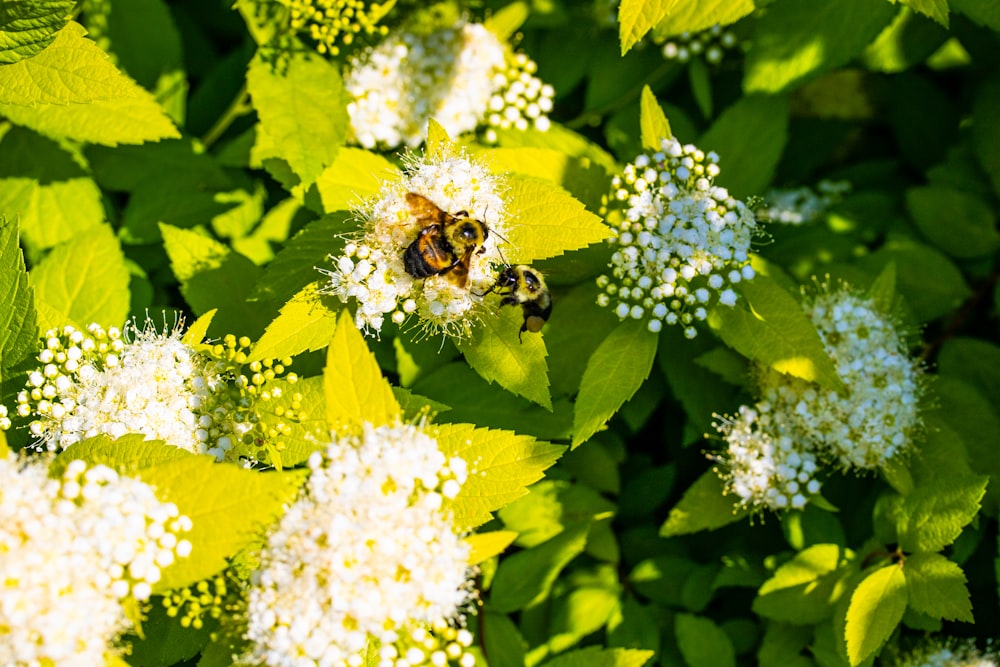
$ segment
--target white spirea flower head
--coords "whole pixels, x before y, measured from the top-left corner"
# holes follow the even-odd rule
[[[351,99],[348,110],[355,141],[367,148],[416,147],[423,142],[429,120],[433,118],[452,136],[472,131],[481,126],[548,129],[554,91],[535,76],[536,65],[526,55],[514,53],[482,24],[460,22],[424,34],[400,30],[389,35],[378,45],[351,59],[345,77],[345,87]]]
[[[786,189],[773,188],[765,194],[763,204],[755,210],[759,219],[763,220],[791,225],[801,225],[816,221],[831,206],[842,199],[845,194],[851,190],[851,184],[846,181],[835,181],[823,180],[818,183],[815,190],[809,187]]]
[[[714,185],[713,180],[719,173],[717,156],[671,138],[662,140],[662,150],[652,155],[642,154],[613,179],[613,196],[626,207],[623,219],[613,232],[610,242],[615,249],[609,267],[612,273],[598,277],[598,285],[603,291],[598,300],[599,305],[612,307],[620,319],[630,318],[646,320],[651,331],[659,331],[663,324],[682,326],[688,338],[697,334],[694,324],[706,318],[709,306],[718,303],[732,307],[736,298],[730,284],[754,278],[754,272],[750,264],[750,246],[757,222],[753,213],[743,202],[732,198],[725,189]]]
[[[694,57],[703,57],[710,65],[718,65],[723,59],[727,51],[734,49],[738,43],[736,33],[717,24],[706,30],[695,33],[685,32],[671,37],[662,43],[661,50],[663,57],[668,60],[675,60],[682,63],[688,62]]]
[[[459,618],[470,597],[469,547],[457,533],[445,500],[446,489],[465,482],[467,470],[460,460],[446,460],[436,441],[415,425],[374,426],[367,424],[361,437],[337,437],[323,454],[317,452],[309,459],[310,475],[304,495],[289,508],[267,542],[249,594],[247,638],[252,642],[252,658],[274,667],[359,664],[369,640],[376,640],[390,659],[408,653],[418,627],[442,627]],[[432,665],[430,652],[423,657]]]
[[[114,640],[130,626],[122,602],[124,598],[147,599],[160,574],[160,569],[190,551],[190,543],[177,537],[192,525],[172,504],[159,502],[149,486],[137,480],[121,477],[105,466],[88,467],[81,461],[70,462],[61,481],[49,478],[44,460],[24,462],[10,456],[0,459],[0,573],[0,665],[105,665],[104,654],[115,650]]]
[[[70,326],[46,332],[37,369],[29,374],[25,388],[17,395],[19,417],[33,419],[29,425],[36,449],[55,452],[94,435],[105,435],[115,439],[132,432],[196,453],[214,455],[218,460],[242,458],[256,460],[257,450],[237,447],[243,441],[266,442],[272,446],[281,439],[254,432],[262,426],[257,411],[259,401],[277,397],[267,389],[267,383],[283,373],[289,360],[279,364],[272,360],[248,363],[249,374],[242,370],[250,340],[226,336],[224,342],[196,349],[181,340],[181,327],[160,334],[148,319],[142,328],[130,321],[124,332],[92,324],[85,333]],[[281,430],[283,423],[279,420],[271,424],[272,429]],[[287,374],[288,381],[295,382],[295,374]]]
[[[822,483],[816,478],[817,468],[815,457],[800,440],[783,433],[780,425],[767,402],[761,402],[752,408],[745,405],[740,407],[738,416],[723,418],[713,425],[726,441],[727,447],[723,452],[710,456],[721,464],[716,471],[725,482],[727,492],[739,497],[741,506],[751,510],[764,509],[777,510],[802,509],[811,497],[819,492]]]
[[[996,652],[991,641],[985,650],[979,649],[973,640],[961,640],[953,638],[928,640],[915,649],[901,656],[893,663],[893,667],[1000,667],[1000,656]]]
[[[482,316],[492,314],[482,296],[496,283],[503,258],[498,245],[506,235],[505,201],[501,195],[502,183],[487,168],[463,154],[438,158],[411,159],[403,179],[385,183],[378,199],[369,203],[359,213],[365,220],[362,237],[346,245],[343,254],[332,258],[334,269],[322,270],[331,280],[325,290],[346,303],[353,299],[357,304],[355,319],[357,327],[371,335],[378,335],[387,316],[397,325],[414,316],[427,334],[442,333],[459,338],[466,336]],[[447,213],[454,214],[464,211],[468,216],[484,223],[487,230],[485,244],[470,256],[467,279],[464,285],[455,280],[456,272],[417,278],[407,273],[403,255],[428,223],[417,216],[407,200],[407,193],[419,194]]]
[[[220,438],[232,436],[233,425],[226,421],[227,407],[222,367],[182,342],[179,329],[161,335],[149,323],[142,331],[135,325],[127,326],[126,335],[116,329],[107,330],[92,324],[86,334],[70,326],[46,334],[45,348],[38,357],[43,366],[29,376],[28,384],[18,397],[19,414],[36,416],[30,427],[40,450],[59,451],[83,439],[100,434],[116,438],[127,433],[142,433],[149,439],[160,439],[174,446],[196,453],[206,453],[217,445]]]
[[[870,470],[883,466],[907,450],[920,426],[919,404],[924,391],[921,367],[909,354],[903,338],[891,319],[880,311],[871,299],[856,294],[844,285],[834,289],[824,283],[811,295],[807,295],[804,308],[818,330],[824,345],[845,388],[841,394],[774,371],[761,378],[761,395],[790,428],[810,439],[817,454],[835,461],[844,469]]]

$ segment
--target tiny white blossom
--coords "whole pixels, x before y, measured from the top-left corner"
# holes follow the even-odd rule
[[[446,487],[465,477],[464,465],[455,470],[439,449],[436,441],[414,425],[365,426],[363,436],[336,438],[325,451],[309,458],[310,476],[305,494],[289,508],[270,537],[249,595],[247,638],[253,643],[252,658],[274,667],[354,664],[372,639],[394,655],[416,656],[412,639],[429,626],[442,638],[470,600],[469,546],[456,531],[450,513],[440,501]],[[421,660],[429,659],[437,645],[432,643],[430,652],[421,650]]]
[[[692,145],[682,145],[673,137],[661,141],[662,150],[652,155],[642,154],[611,182],[617,199],[625,203],[624,218],[609,242],[615,250],[609,265],[610,273],[598,277],[599,305],[613,307],[619,318],[642,317],[668,324],[684,324],[684,335],[692,339],[698,334],[692,322],[706,320],[709,305],[735,305],[736,294],[729,285],[754,276],[750,262],[750,246],[756,227],[756,218],[744,203],[731,197],[725,189],[714,185],[712,180],[718,173],[715,154],[706,154]]]

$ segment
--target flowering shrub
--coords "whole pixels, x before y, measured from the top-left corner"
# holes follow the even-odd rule
[[[1000,351],[997,334],[1000,173],[1000,88],[995,55],[1000,26],[992,0],[775,0],[766,2],[293,0],[86,2],[6,3],[0,15],[0,664],[9,665],[521,666],[639,665],[839,667],[996,664],[997,604]]]

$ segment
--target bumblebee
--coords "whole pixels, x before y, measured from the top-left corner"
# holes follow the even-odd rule
[[[459,287],[465,287],[468,279],[469,265],[473,253],[482,254],[485,250],[485,242],[488,237],[488,230],[484,222],[470,217],[465,210],[452,214],[441,209],[427,198],[414,192],[407,192],[406,199],[412,214],[421,227],[417,237],[404,251],[403,261],[406,272],[416,278],[425,278],[432,275],[447,275],[450,280]]]
[[[499,305],[521,305],[524,320],[518,334],[519,342],[524,331],[539,332],[551,315],[552,307],[552,299],[541,274],[525,264],[505,267],[494,284],[486,293],[496,291],[502,298]]]

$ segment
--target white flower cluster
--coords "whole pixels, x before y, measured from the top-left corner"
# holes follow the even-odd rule
[[[19,393],[17,412],[22,417],[36,416],[30,425],[31,434],[38,439],[35,448],[56,451],[65,449],[75,442],[100,434],[116,438],[128,433],[140,433],[194,453],[211,453],[221,460],[232,446],[237,425],[231,419],[232,407],[226,393],[222,366],[183,343],[178,328],[170,334],[160,334],[148,323],[142,331],[133,325],[126,328],[125,336],[116,328],[105,331],[99,325],[91,325],[86,334],[70,326],[46,332],[44,347],[37,357],[42,366],[29,374],[25,389]],[[133,340],[125,339],[130,332]]]
[[[105,653],[114,651],[113,641],[130,626],[123,605],[124,599],[146,600],[160,577],[160,569],[189,554],[192,545],[178,535],[191,529],[191,520],[180,515],[175,504],[159,502],[151,488],[139,480],[123,477],[101,464],[88,469],[82,461],[71,461],[61,481],[49,478],[45,463],[25,462],[10,456],[0,459],[0,583],[0,664],[23,666],[64,665],[86,667],[105,664]]]
[[[545,114],[551,107],[553,92],[534,77],[535,65],[525,56],[518,56],[480,23],[462,23],[425,34],[400,31],[391,34],[378,45],[351,59],[345,77],[345,87],[351,99],[348,110],[355,141],[367,148],[416,147],[424,141],[428,120],[433,118],[452,136],[472,131],[486,123],[488,115],[498,114],[498,122],[490,124],[503,126],[504,119],[516,127],[526,126],[529,119],[539,129],[547,128],[548,120]]]
[[[894,667],[1000,667],[1000,656],[996,652],[991,641],[988,645],[986,650],[980,650],[972,639],[960,640],[953,638],[947,638],[943,640],[934,640],[928,641],[914,650],[900,657],[893,663]]]
[[[495,91],[489,101],[489,112],[486,118],[487,128],[484,134],[485,141],[489,143],[497,143],[497,129],[507,130],[511,128],[522,131],[532,127],[540,131],[547,131],[551,125],[548,114],[553,108],[554,90],[552,86],[544,83],[536,76],[537,64],[522,52],[511,57],[505,70],[494,75],[494,83]]]
[[[378,200],[369,203],[361,214],[366,220],[364,236],[346,244],[343,255],[333,258],[335,269],[321,271],[331,278],[326,291],[337,296],[345,303],[350,299],[357,300],[356,325],[367,333],[379,335],[386,315],[398,326],[415,314],[426,332],[464,337],[487,309],[482,297],[496,282],[503,259],[497,244],[505,234],[505,204],[497,177],[483,166],[464,156],[452,156],[411,163],[403,179],[385,184]],[[469,259],[467,281],[459,285],[451,272],[417,279],[406,272],[403,255],[429,222],[420,218],[407,201],[407,192],[421,195],[443,211],[454,214],[462,211],[485,224],[488,234],[482,249],[473,253]]]
[[[713,65],[718,65],[722,60],[726,51],[733,49],[737,44],[737,38],[735,33],[716,24],[709,29],[696,33],[684,32],[664,42],[662,46],[663,57],[668,60],[675,60],[682,63],[688,62],[692,57],[703,55],[706,62]]]
[[[340,51],[340,44],[351,45],[358,34],[373,35],[385,35],[388,31],[386,27],[377,24],[395,3],[391,2],[374,3],[361,0],[278,0],[281,4],[289,7],[289,22],[293,30],[307,34],[316,44],[317,51],[321,54],[339,55]]]
[[[816,493],[819,487],[811,483],[816,461],[826,461],[844,470],[868,471],[882,467],[907,450],[921,424],[918,406],[924,390],[919,364],[909,356],[903,339],[890,318],[879,311],[872,300],[856,295],[844,286],[834,290],[823,284],[815,294],[808,296],[803,306],[819,333],[844,388],[839,393],[775,371],[765,371],[758,380],[760,401],[753,409],[742,407],[738,418],[726,419],[715,426],[728,443],[728,449],[716,458],[724,463],[718,471],[730,490],[740,496],[744,504],[779,509],[802,506],[793,494],[788,505],[771,501],[772,497],[787,495],[786,475],[769,473],[770,466],[777,470],[784,464],[795,468],[800,490]],[[799,473],[806,472],[810,479],[803,487]]]
[[[781,424],[775,420],[769,404],[760,401],[754,408],[741,406],[737,417],[723,419],[714,425],[727,442],[727,451],[712,457],[723,465],[719,473],[726,483],[727,492],[738,496],[743,507],[755,509],[764,507],[775,510],[804,508],[809,497],[819,492],[821,484],[814,476],[817,470],[816,459],[810,451],[803,451],[797,442],[782,432]]]
[[[598,296],[598,304],[607,307],[613,305],[618,318],[647,319],[650,331],[659,332],[663,324],[683,326],[685,335],[691,339],[698,334],[694,324],[707,318],[707,308],[717,302],[728,307],[735,304],[737,295],[729,285],[754,278],[755,273],[749,263],[751,242],[756,226],[755,215],[744,203],[731,197],[725,188],[713,185],[713,180],[720,172],[717,155],[703,152],[692,145],[682,145],[674,138],[662,139],[662,150],[652,155],[642,154],[613,180],[614,197],[627,206],[622,222],[613,230],[612,245],[617,246],[610,263],[611,274],[598,277],[598,285],[604,292]]]
[[[457,533],[445,502],[457,495],[468,473],[462,458],[445,459],[435,440],[413,425],[375,426],[367,424],[361,437],[336,438],[325,452],[312,455],[307,492],[287,511],[269,539],[249,593],[247,638],[253,643],[253,658],[275,667],[362,665],[365,649],[372,640],[379,642],[382,666],[445,665],[452,659],[467,666],[472,658],[464,650],[471,640],[467,633],[450,632],[433,638],[426,631],[427,627],[442,629],[461,618],[461,610],[470,601],[469,546]]]
[[[815,190],[809,187],[786,189],[773,188],[765,194],[763,203],[757,209],[758,219],[791,225],[800,225],[815,221],[832,205],[841,200],[851,189],[851,184],[846,181],[821,180],[817,185]]]

